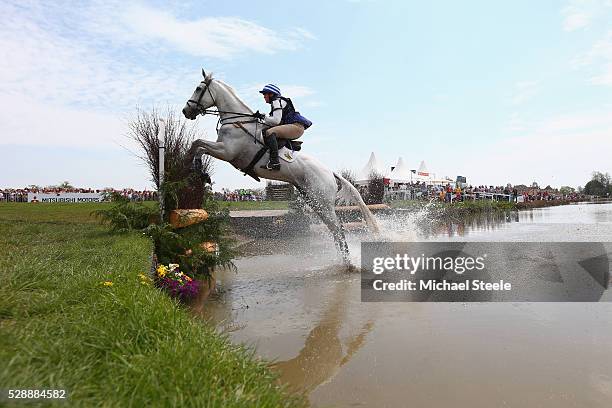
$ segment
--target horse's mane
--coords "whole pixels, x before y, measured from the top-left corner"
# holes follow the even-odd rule
[[[248,113],[253,113],[253,110],[241,99],[233,88],[229,85],[218,79],[214,80],[219,83],[221,85],[226,88],[229,93],[245,108]]]

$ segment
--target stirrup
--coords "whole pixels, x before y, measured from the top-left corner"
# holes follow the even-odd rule
[[[280,170],[281,166],[280,163],[273,163],[269,161],[266,165],[264,165],[260,166],[260,168],[269,170],[276,171]]]

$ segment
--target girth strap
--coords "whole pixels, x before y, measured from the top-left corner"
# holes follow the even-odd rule
[[[268,150],[267,146],[264,146],[256,153],[254,157],[248,165],[243,169],[241,170],[243,171],[245,176],[248,175],[254,178],[255,180],[260,181],[259,177],[253,172],[254,167],[257,163],[264,155],[267,151]]]
[[[248,175],[255,179],[256,181],[260,181],[259,177],[253,172],[254,167],[260,159],[261,159],[268,149],[268,147],[259,141],[256,136],[250,133],[243,125],[243,123],[251,123],[249,122],[242,122],[239,121],[231,123],[234,127],[242,129],[246,133],[254,139],[255,143],[260,143],[263,147],[256,153],[254,157],[251,161],[245,168],[241,169],[245,176]]]

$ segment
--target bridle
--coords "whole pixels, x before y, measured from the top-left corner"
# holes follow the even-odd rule
[[[187,100],[187,105],[193,108],[197,111],[199,115],[211,114],[213,115],[220,116],[220,114],[230,114],[235,116],[228,117],[221,119],[220,117],[219,122],[223,125],[223,121],[245,117],[255,118],[255,120],[248,122],[241,122],[246,123],[257,122],[257,120],[253,114],[241,113],[242,112],[221,111],[217,109],[209,109],[204,107],[201,103],[201,101],[206,92],[208,92],[213,102],[213,105],[216,106],[216,101],[213,94],[210,89],[210,85],[212,81],[212,77],[211,79],[201,81],[199,85],[204,85],[197,100],[191,99]]]
[[[212,79],[206,80],[201,81],[199,85],[204,85],[197,100],[191,99],[187,100],[187,105],[194,108],[192,105],[195,104],[195,109],[198,113],[203,115],[207,113],[213,113],[218,111],[210,110],[204,107],[201,103],[202,98],[207,91],[210,95],[214,105],[216,105],[216,102],[212,93],[210,90],[210,84],[212,81]]]
[[[239,112],[223,111],[216,109],[209,109],[204,107],[201,103],[201,101],[206,92],[208,92],[213,102],[213,106],[217,105],[213,94],[210,89],[210,85],[212,82],[212,78],[206,79],[199,83],[204,85],[197,100],[190,99],[186,102],[188,106],[195,109],[199,115],[212,114],[220,117],[219,118],[216,129],[218,131],[221,126],[232,123],[223,123],[224,121],[247,117],[254,119],[247,121],[241,121],[237,122],[240,128],[253,138],[256,143],[263,144],[256,138],[257,130],[257,125],[260,123],[257,117],[252,114],[243,113]],[[256,123],[256,130],[254,135],[247,131],[242,125],[248,123]],[[229,114],[234,115],[229,117],[221,118],[221,114]]]

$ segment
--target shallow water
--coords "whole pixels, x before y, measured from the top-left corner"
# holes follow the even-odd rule
[[[360,277],[358,273],[348,273],[340,267],[333,244],[326,234],[314,235],[290,240],[267,240],[247,244],[250,254],[236,261],[237,272],[222,271],[219,277],[224,293],[207,303],[204,314],[235,341],[253,345],[259,355],[274,361],[283,381],[295,390],[306,392],[313,406],[383,406],[526,407],[609,407],[612,399],[612,303],[361,303],[360,298]],[[378,219],[384,232],[378,239],[404,241],[428,240],[505,241],[612,241],[612,203],[571,205],[527,211],[505,217],[482,217],[418,231],[415,226],[426,221],[426,213]],[[359,243],[372,237],[354,235],[349,238],[353,260],[359,264]]]

